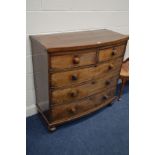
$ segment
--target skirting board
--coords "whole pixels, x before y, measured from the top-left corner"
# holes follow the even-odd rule
[[[37,110],[37,108],[35,104],[33,105],[29,105],[31,106],[26,107],[26,117],[28,117],[38,113]]]
[[[26,117],[28,117],[38,113],[37,106],[36,107],[35,102],[33,105],[27,106],[26,111]],[[43,105],[41,106],[44,107],[46,110],[48,103],[48,101],[42,101],[44,102],[40,102],[39,105]]]

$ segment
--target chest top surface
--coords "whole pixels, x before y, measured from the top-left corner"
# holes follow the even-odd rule
[[[40,43],[48,52],[52,52],[70,50],[75,50],[85,48],[89,48],[101,46],[105,46],[122,42],[128,40],[128,35],[123,35],[119,33],[111,31],[112,30],[103,29],[99,29],[101,30],[84,31],[76,32],[62,33],[43,35],[36,35],[30,36],[31,40],[34,40]]]

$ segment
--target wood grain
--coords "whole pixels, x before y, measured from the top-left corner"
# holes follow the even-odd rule
[[[68,50],[77,50],[87,48],[99,47],[106,46],[119,43],[125,42],[127,41],[129,37],[127,35],[123,35],[119,33],[104,29],[102,29],[98,30],[86,31],[77,32],[63,33],[59,34],[41,35],[34,35],[30,37],[36,40],[50,53],[61,52],[65,52]]]
[[[119,77],[119,71],[117,71],[111,75],[108,74],[104,77],[99,79],[95,79],[95,80],[86,84],[85,84],[78,86],[73,86],[68,88],[57,90],[52,91],[51,94],[52,100],[52,104],[63,104],[76,101],[77,100],[93,94],[94,93],[95,93],[101,89],[103,90],[104,89],[110,88],[116,85],[118,77]],[[76,95],[72,95],[73,92]]]
[[[69,55],[51,56],[50,59],[50,68],[55,71],[67,68],[72,68],[82,66],[88,65],[95,64],[96,56],[96,50],[92,49],[94,50],[90,49],[92,50],[84,50],[84,53],[78,53],[79,52],[81,51],[77,51],[77,53],[73,53]],[[79,59],[79,63],[74,63],[74,61],[77,57]]]
[[[103,49],[101,48],[99,52],[99,60],[100,62],[108,60],[117,58],[118,57],[123,55],[124,53],[125,45],[124,44],[122,45],[111,48]]]
[[[92,96],[87,99],[80,101],[76,102],[78,103],[73,103],[61,105],[52,107],[52,116],[53,114],[52,120],[55,121],[71,117],[78,115],[80,115],[85,112],[98,106],[102,103],[103,105],[107,100],[112,98],[115,92],[115,88],[111,88],[110,90],[107,90]],[[107,98],[104,97],[106,96]]]
[[[111,74],[111,73],[119,68],[121,68],[120,67],[122,63],[123,57],[121,57],[114,60],[112,60],[102,64],[100,64],[97,66],[86,68],[74,70],[63,72],[61,72],[50,74],[50,78],[51,80],[50,84],[52,87],[53,88],[58,88],[68,86],[68,87],[72,85],[79,84],[83,82],[90,81],[88,80],[93,80],[99,77],[103,77],[107,74]],[[74,78],[75,77],[77,78]]]
[[[59,34],[45,35],[41,35],[31,36],[32,46],[32,51],[35,82],[36,98],[37,106],[39,111],[42,115],[48,125],[48,129],[55,129],[55,125],[56,126],[61,124],[89,114],[95,111],[100,109],[110,103],[115,99],[115,92],[117,83],[119,76],[128,38],[128,36],[120,34],[119,33],[103,29],[105,30],[100,30],[77,32]],[[46,105],[43,104],[46,99]]]

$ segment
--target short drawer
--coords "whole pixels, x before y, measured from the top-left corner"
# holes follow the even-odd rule
[[[109,100],[113,98],[115,93],[115,88],[111,88],[113,89],[107,90],[105,91],[89,97],[86,99],[76,102],[68,104],[58,105],[52,107],[52,117],[53,121],[58,121],[64,119],[70,119],[70,118],[82,115],[85,113],[89,112],[89,110],[92,110],[96,108],[101,105],[107,104]]]
[[[91,80],[92,80],[98,77],[102,77],[106,74],[112,74],[119,69],[120,69],[122,63],[123,57],[122,58],[118,58],[114,60],[112,60],[103,64],[100,64],[96,67],[92,67],[81,69],[74,70],[65,72],[59,72],[51,74],[50,75],[50,83],[51,87],[55,88],[60,87],[67,86],[84,82]]]
[[[52,70],[54,71],[58,71],[64,69],[72,68],[82,66],[90,65],[95,64],[96,60],[96,49],[90,49],[92,50],[77,51],[75,54],[75,52],[71,54],[61,55],[54,56],[50,56],[49,65],[50,63],[50,68],[54,69]]]
[[[92,81],[85,84],[84,84],[74,87],[73,86],[69,88],[54,90],[52,93],[51,91],[52,104],[62,104],[72,102],[76,100],[81,99],[85,97],[89,96],[101,90],[108,89],[116,85],[118,77],[119,77],[119,70],[111,75],[108,74],[106,77],[103,77],[99,79],[96,79]]]
[[[105,61],[108,60],[113,59],[120,56],[123,56],[125,47],[125,45],[122,45],[114,47],[110,48],[104,49],[101,48],[99,52],[99,62]]]

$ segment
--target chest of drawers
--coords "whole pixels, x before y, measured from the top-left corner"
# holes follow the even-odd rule
[[[31,40],[32,50],[33,66],[35,87],[36,97],[36,103],[38,110],[41,114],[45,120],[48,125],[48,127],[51,131],[55,129],[55,127],[63,123],[79,118],[95,111],[107,105],[112,103],[115,99],[115,93],[117,82],[119,75],[128,39],[128,36],[124,35],[108,30],[102,29],[104,30],[100,30],[77,32],[73,32],[60,34],[44,35],[38,35],[30,36]]]

